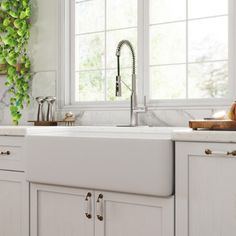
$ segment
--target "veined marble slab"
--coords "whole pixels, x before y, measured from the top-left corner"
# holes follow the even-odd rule
[[[236,131],[221,131],[205,130],[201,130],[195,131],[191,129],[178,129],[180,130],[175,130],[172,134],[172,140],[174,141],[178,141],[197,142],[213,142],[232,143],[236,143]]]
[[[38,133],[36,134],[51,133],[59,132],[62,130],[67,129],[64,127],[44,127],[26,126],[0,126],[0,136],[25,136],[28,134],[33,134]]]

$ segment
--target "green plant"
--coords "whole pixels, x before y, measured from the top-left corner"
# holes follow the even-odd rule
[[[30,69],[31,65],[29,57],[27,54],[27,49],[26,49],[30,35],[29,29],[30,29],[31,6],[30,0],[0,0],[0,64],[6,64],[7,77],[5,85],[9,88],[8,91],[10,95],[10,111],[12,116],[13,124],[18,125],[22,115],[21,113],[24,108],[24,104],[30,105],[30,98],[29,93],[31,77],[31,71]]]

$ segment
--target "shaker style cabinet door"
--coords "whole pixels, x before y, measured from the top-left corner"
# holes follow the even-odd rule
[[[25,174],[20,172],[0,171],[0,236],[29,236],[29,209],[28,205],[29,201],[29,186],[25,179]]]
[[[96,215],[95,224],[95,236],[146,236],[150,235],[155,236],[174,236],[174,197],[168,198],[157,198],[142,196],[105,192],[96,192],[95,197],[96,210],[95,215]]]
[[[176,230],[176,236],[236,236],[236,156],[232,155],[236,148],[236,144],[210,143],[182,143],[180,142],[176,144]]]
[[[76,189],[53,186],[49,186],[36,184],[31,184],[31,236],[94,236],[93,194],[93,192],[85,190]]]

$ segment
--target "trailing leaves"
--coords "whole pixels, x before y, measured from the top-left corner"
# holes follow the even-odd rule
[[[13,124],[18,125],[22,115],[21,113],[24,106],[30,104],[30,98],[29,94],[31,75],[30,71],[31,67],[30,59],[29,59],[26,48],[30,35],[29,31],[30,27],[31,7],[30,0],[0,0],[0,64],[7,64],[7,76],[5,85],[9,88],[10,100],[10,111],[12,116]]]

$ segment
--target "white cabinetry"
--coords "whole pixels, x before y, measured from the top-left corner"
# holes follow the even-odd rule
[[[29,185],[26,181],[25,173],[23,169],[24,165],[23,158],[23,138],[11,137],[0,137],[0,236],[29,236]]]
[[[28,204],[29,200],[28,195],[28,185],[25,181],[25,174],[21,173],[6,171],[0,171],[0,236],[27,236],[28,234],[29,219],[28,216]]]
[[[40,185],[32,184],[31,187],[31,236],[93,236],[94,229],[93,226],[93,219],[86,217],[85,212],[86,197],[89,192],[88,190],[84,190],[67,188],[53,186]],[[87,204],[92,204],[91,200]],[[88,208],[92,209],[92,205]]]
[[[235,236],[236,232],[236,157],[230,155],[232,151],[236,150],[236,144],[210,143],[197,143],[177,142],[176,145],[176,236]]]
[[[95,236],[145,236],[149,235],[158,236],[174,236],[174,197],[166,198],[158,198],[124,194],[106,192],[102,193],[95,192],[96,198],[97,218],[101,214],[104,216],[104,220],[97,219],[95,226],[96,232]],[[100,212],[100,205],[103,204],[101,213]],[[102,199],[99,199],[99,195],[103,197]],[[98,201],[102,201],[101,203]]]
[[[144,236],[148,235],[161,236],[174,236],[174,197],[158,199],[158,198],[125,194],[68,188],[35,184],[31,184],[31,236],[106,236]],[[91,213],[91,218],[89,217]]]

